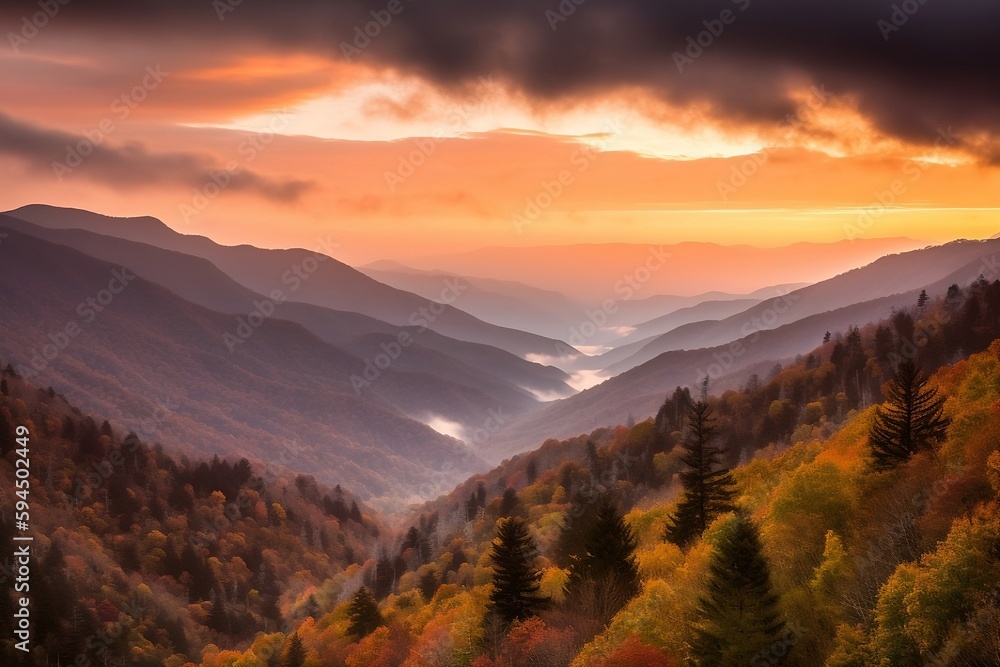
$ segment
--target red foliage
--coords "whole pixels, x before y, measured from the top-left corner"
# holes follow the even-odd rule
[[[97,616],[102,623],[107,623],[116,622],[119,617],[119,609],[112,603],[106,599],[103,599],[97,606]]]
[[[595,667],[636,667],[640,666],[647,667],[677,667],[679,663],[666,655],[659,650],[645,643],[634,637],[630,637],[612,652],[591,664]]]
[[[558,629],[550,627],[537,617],[533,617],[513,626],[504,640],[500,652],[495,663],[484,663],[484,667],[494,664],[498,667],[517,667],[534,664],[567,664],[575,652],[575,633],[570,629]]]

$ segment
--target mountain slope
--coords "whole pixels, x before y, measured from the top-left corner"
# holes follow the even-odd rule
[[[431,299],[436,299],[444,282],[450,278],[459,278],[470,287],[463,295],[461,305],[463,310],[484,321],[559,339],[568,335],[571,324],[576,322],[586,310],[584,306],[557,292],[537,288],[519,282],[455,275],[442,272],[422,271],[392,263],[380,262],[357,269],[380,282]]]
[[[716,322],[706,321],[683,326],[652,340],[629,357],[605,368],[609,374],[619,373],[639,365],[665,352],[684,349],[693,349],[721,345],[745,336],[750,332],[792,322],[814,315],[850,306],[862,298],[867,300],[912,291],[934,283],[971,264],[985,265],[983,257],[1000,251],[1000,240],[960,241],[884,257],[870,264],[781,296],[768,299],[742,312]],[[833,328],[842,329],[849,321]]]
[[[494,461],[536,447],[549,437],[569,437],[601,427],[625,422],[630,415],[641,418],[655,413],[667,393],[677,386],[697,387],[706,375],[711,376],[713,393],[738,388],[752,372],[765,373],[778,362],[785,362],[814,349],[827,331],[842,331],[851,325],[862,325],[889,317],[893,310],[913,306],[921,289],[926,289],[931,298],[944,296],[951,284],[968,285],[982,273],[989,280],[1000,278],[996,256],[1000,249],[998,241],[962,242],[960,256],[968,261],[943,275],[937,266],[927,272],[936,278],[905,292],[875,299],[812,315],[772,329],[756,331],[723,345],[665,352],[598,385],[569,398],[554,402],[544,409],[516,421],[491,442],[491,449],[484,454]]]
[[[693,306],[682,308],[662,316],[635,325],[634,330],[621,339],[620,343],[630,343],[669,332],[683,325],[709,320],[719,320],[743,312],[757,304],[764,299],[755,299],[741,298],[741,299],[705,301]]]
[[[529,392],[535,391],[564,396],[573,392],[565,382],[568,376],[558,369],[534,364],[506,351],[448,338],[428,329],[422,332],[416,327],[398,327],[364,315],[331,310],[310,304],[288,301],[275,305],[275,317],[299,323],[324,340],[359,354],[361,350],[347,343],[369,334],[381,334],[394,337],[405,331],[416,341],[393,364],[400,369],[422,368],[470,387],[491,389],[493,397],[487,407],[503,407],[516,411],[535,407]],[[247,315],[257,310],[268,298],[242,286],[205,259],[137,242],[78,229],[52,229],[0,214],[0,224],[40,238],[76,249],[93,257],[132,269],[139,275],[171,290],[188,301],[224,313]],[[441,358],[456,349],[462,361]],[[371,351],[365,346],[363,358]],[[434,360],[434,364],[423,358],[428,356]]]
[[[192,452],[247,455],[350,486],[366,497],[406,498],[433,482],[439,484],[483,465],[467,447],[410,418],[407,413],[420,410],[450,417],[465,412],[464,418],[478,424],[488,418],[480,406],[489,401],[463,385],[451,385],[441,379],[390,368],[382,373],[397,378],[376,382],[358,396],[349,379],[364,362],[356,356],[327,344],[295,323],[272,319],[229,352],[224,334],[237,335],[233,318],[189,303],[168,290],[68,248],[5,229],[0,266],[0,353],[38,383],[50,384],[87,408],[132,425],[158,415],[160,442]]]
[[[260,293],[269,294],[276,289],[284,289],[291,299],[337,310],[361,313],[397,325],[425,326],[450,337],[499,347],[522,357],[532,354],[552,356],[569,347],[555,340],[482,322],[459,309],[465,286],[453,282],[441,285],[439,293],[446,300],[455,304],[432,309],[426,299],[382,284],[329,256],[328,242],[320,240],[317,252],[300,249],[268,250],[246,245],[224,247],[205,237],[179,234],[154,218],[113,218],[85,211],[39,205],[30,205],[11,211],[7,215],[49,228],[77,228],[136,241],[205,258],[242,285]]]

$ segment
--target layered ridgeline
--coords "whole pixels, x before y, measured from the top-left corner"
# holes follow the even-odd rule
[[[268,250],[247,245],[223,246],[205,237],[180,234],[154,218],[114,218],[80,210],[39,205],[31,205],[7,212],[8,216],[46,227],[58,229],[83,229],[100,234],[122,238],[206,259],[240,284],[266,296],[276,289],[282,289],[292,294],[291,300],[337,310],[362,314],[398,326],[421,326],[459,340],[490,345],[523,357],[532,354],[554,356],[556,350],[570,350],[569,346],[554,339],[486,323],[460,310],[465,285],[451,281],[440,285],[437,301],[443,306],[429,311],[427,299],[383,284],[333,258],[337,247],[335,239],[319,238],[312,249]],[[315,263],[317,252],[330,259]]]
[[[823,282],[765,300],[742,313],[714,322],[705,323],[706,331],[688,343],[691,348],[674,350],[640,349],[642,344],[631,344],[633,360],[605,372],[614,375],[602,383],[566,399],[553,402],[543,410],[516,420],[490,441],[489,455],[496,459],[533,448],[549,437],[565,437],[656,413],[663,395],[677,386],[698,387],[705,376],[710,376],[715,390],[733,389],[745,384],[751,374],[766,375],[776,363],[786,364],[811,351],[828,332],[845,331],[851,326],[862,326],[889,317],[893,311],[915,307],[923,291],[932,299],[945,299],[953,285],[964,290],[982,275],[991,281],[998,279],[1000,240],[962,241],[891,256]],[[630,369],[637,356],[649,359]],[[613,362],[619,349],[603,355]]]
[[[742,390],[707,396],[705,407],[691,410],[700,397],[679,389],[666,397],[657,418],[546,444],[468,482],[413,514],[411,524],[382,539],[362,575],[337,598],[316,596],[310,618],[227,649],[216,643],[187,658],[200,665],[266,664],[272,656],[297,665],[540,665],[595,667],[616,665],[749,664],[828,665],[995,664],[1000,646],[1000,368],[1000,342],[989,343],[1000,327],[1000,284],[983,282],[877,325],[841,332],[806,358]],[[869,435],[897,365],[912,359],[933,373],[918,389],[943,406],[944,434],[883,470],[874,461]],[[671,541],[684,506],[707,478],[691,474],[691,458],[698,447],[714,449],[723,465],[733,465],[724,502],[679,546]],[[696,414],[709,416],[700,429],[689,428]],[[948,364],[968,350],[985,350]]]
[[[428,415],[446,415],[482,425],[509,406],[524,406],[524,394],[494,385],[477,390],[435,375],[391,366],[360,392],[350,379],[365,369],[365,358],[328,343],[299,324],[271,317],[231,350],[224,337],[240,335],[238,318],[194,304],[117,264],[106,263],[66,247],[7,229],[0,250],[0,310],[0,354],[40,384],[55,387],[86,409],[103,414],[126,429],[153,420],[157,438],[173,451],[255,458],[316,475],[330,483],[342,482],[364,497],[406,500],[447,486],[484,465],[468,446],[417,421]]]

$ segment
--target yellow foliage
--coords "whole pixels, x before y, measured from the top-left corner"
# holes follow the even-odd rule
[[[554,603],[559,604],[563,602],[565,598],[565,586],[568,581],[569,572],[567,570],[553,566],[544,570],[540,582],[540,590],[543,595],[551,599]]]
[[[684,554],[676,545],[662,541],[648,549],[640,550],[637,555],[638,567],[643,580],[665,579],[671,576],[677,568],[684,563]]]

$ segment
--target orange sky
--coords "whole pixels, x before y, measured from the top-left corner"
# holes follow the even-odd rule
[[[312,246],[319,236],[334,238],[345,261],[359,263],[385,258],[401,260],[486,246],[617,242],[661,244],[692,240],[772,246],[796,242],[905,236],[929,242],[991,236],[1000,231],[1000,167],[978,158],[970,148],[981,138],[930,137],[916,143],[880,131],[854,98],[820,95],[805,81],[788,84],[801,114],[792,126],[720,117],[700,104],[669,102],[635,86],[542,102],[501,79],[481,77],[462,87],[445,87],[419,75],[376,64],[355,64],[318,54],[266,52],[201,59],[177,47],[165,53],[130,42],[128,60],[92,47],[79,48],[82,37],[52,30],[17,54],[0,53],[0,116],[16,136],[33,136],[31,147],[0,139],[0,208],[38,202],[86,208],[114,215],[155,215],[180,231],[206,235],[225,243],[251,243],[268,247]],[[100,138],[98,148],[108,151],[57,178],[51,162],[67,160],[67,146],[88,136]],[[216,195],[210,177],[228,166],[240,168],[242,180]],[[149,178],[128,178],[137,154],[149,168]],[[163,73],[161,82],[149,79],[147,66]]]

